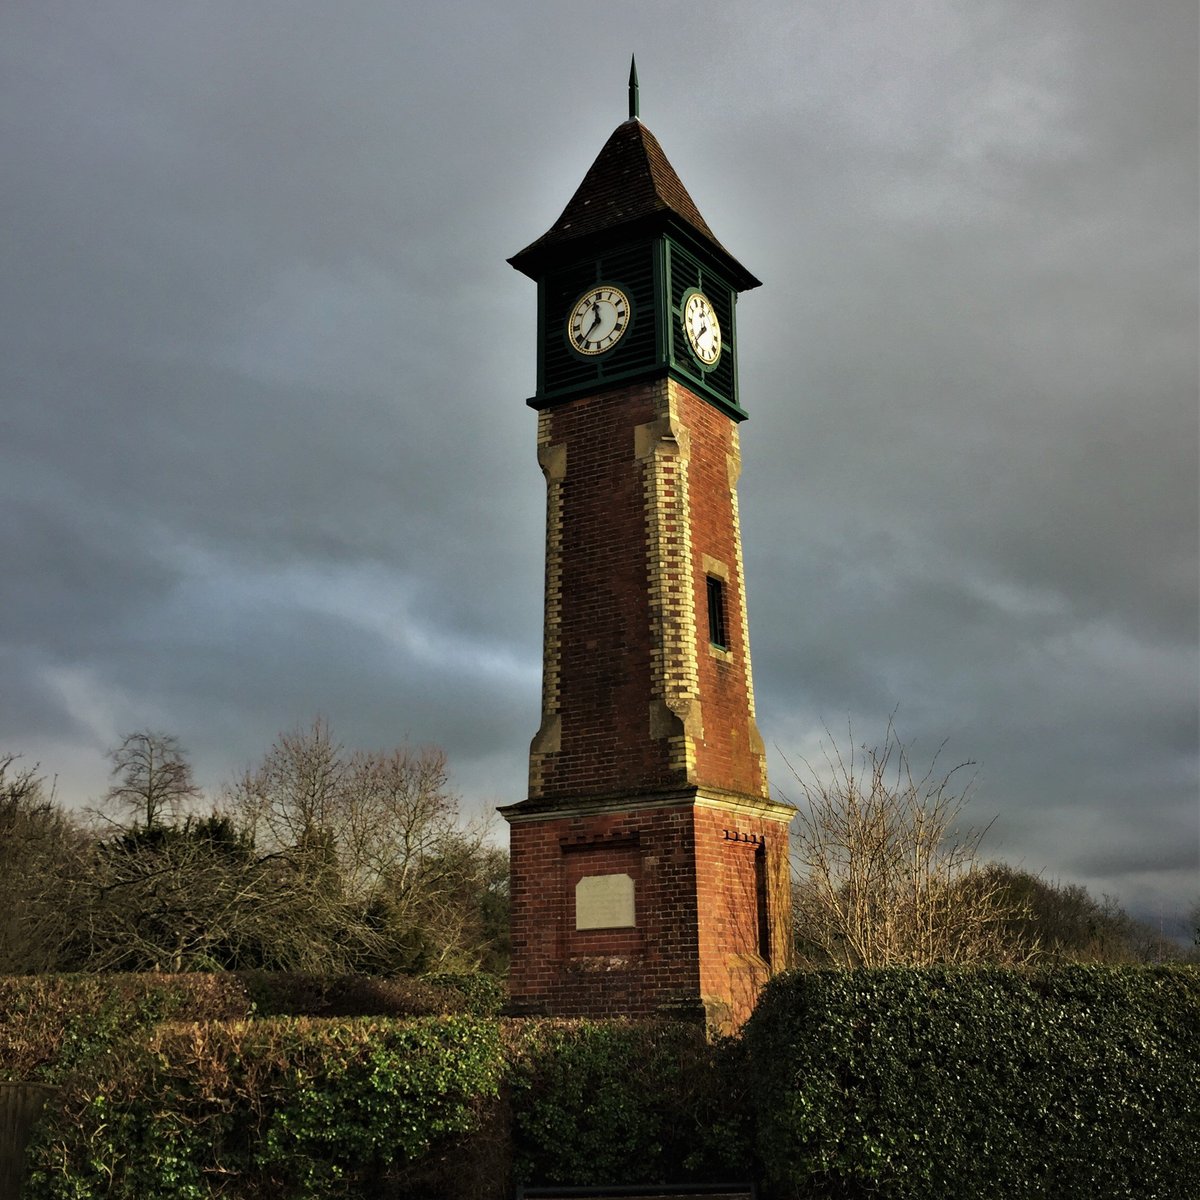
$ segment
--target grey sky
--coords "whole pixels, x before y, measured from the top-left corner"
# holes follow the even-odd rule
[[[1198,792],[1197,15],[1193,0],[928,3],[284,3],[19,3],[0,8],[0,373],[0,746],[42,761],[67,801],[85,803],[105,787],[105,747],[145,725],[177,732],[212,791],[263,753],[275,733],[323,712],[347,744],[442,743],[470,807],[520,800],[539,705],[543,484],[534,458],[534,287],[503,261],[550,226],[624,111],[629,52],[638,53],[643,115],[716,234],[765,284],[739,304],[745,470],[741,494],[758,707],[765,738],[792,757],[814,754],[824,723],[874,741],[891,714],[921,752],[981,762],[974,817],[999,817],[988,844],[994,855],[1109,894],[1169,926],[1200,893]]]

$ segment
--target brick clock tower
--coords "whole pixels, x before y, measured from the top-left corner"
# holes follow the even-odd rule
[[[735,297],[760,283],[717,241],[653,135],[638,119],[636,70],[630,76],[630,118],[615,130],[551,230],[508,261],[538,287],[537,377],[538,457],[547,485],[542,722],[531,744],[528,799],[500,810],[510,825],[512,922],[511,1011],[575,1016],[660,1015],[700,1020],[717,1032],[736,1028],[746,1018],[765,979],[787,963],[789,940],[788,822],[794,810],[769,798],[763,744],[755,723],[736,487],[740,466]]]

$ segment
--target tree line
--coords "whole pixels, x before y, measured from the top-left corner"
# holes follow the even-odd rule
[[[438,747],[399,747],[383,752],[347,751],[320,718],[308,727],[280,735],[259,762],[209,802],[195,783],[189,759],[174,735],[145,730],[132,733],[110,752],[112,782],[96,810],[70,813],[60,805],[42,774],[13,755],[0,755],[0,973],[250,969],[382,974],[503,970],[507,956],[507,854],[488,840],[486,827],[464,822],[450,785],[446,756]]]
[[[1113,896],[1096,899],[1082,885],[1052,882],[1030,871],[983,859],[980,845],[990,826],[971,828],[964,823],[973,780],[971,761],[943,769],[938,751],[926,767],[915,769],[909,750],[889,723],[883,743],[873,747],[828,739],[822,764],[791,767],[803,799],[792,827],[794,944],[800,966],[864,967],[975,964],[1027,965],[1072,962],[1115,964],[1200,961],[1200,904],[1191,912],[1192,944],[1187,947],[1150,924],[1131,917]]]
[[[319,973],[505,972],[508,955],[508,856],[488,839],[486,827],[462,821],[443,750],[402,746],[383,752],[347,751],[321,719],[277,738],[261,760],[210,802],[195,784],[189,759],[174,735],[144,730],[130,734],[110,751],[111,784],[94,811],[68,812],[41,775],[14,755],[0,755],[0,973],[262,969]],[[970,762],[942,771],[937,758],[919,771],[890,725],[880,747],[831,745],[818,769],[794,770],[802,799],[793,828],[793,940],[797,965],[856,967],[941,964],[1134,963],[1200,959],[1200,908],[1193,912],[1194,944],[1188,947],[1129,915],[1116,899],[981,857],[983,830],[965,827]]]

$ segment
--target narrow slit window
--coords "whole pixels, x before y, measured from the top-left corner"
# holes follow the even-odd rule
[[[721,649],[728,649],[725,601],[725,584],[721,579],[707,575],[707,600],[710,643]]]
[[[758,952],[765,962],[771,963],[771,952],[768,901],[768,884],[766,850],[765,843],[760,843],[757,847],[754,860],[757,926],[758,936]]]

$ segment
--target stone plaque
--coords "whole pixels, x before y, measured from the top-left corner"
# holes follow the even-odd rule
[[[576,930],[631,927],[635,926],[635,889],[633,880],[627,873],[582,877],[576,886]]]

